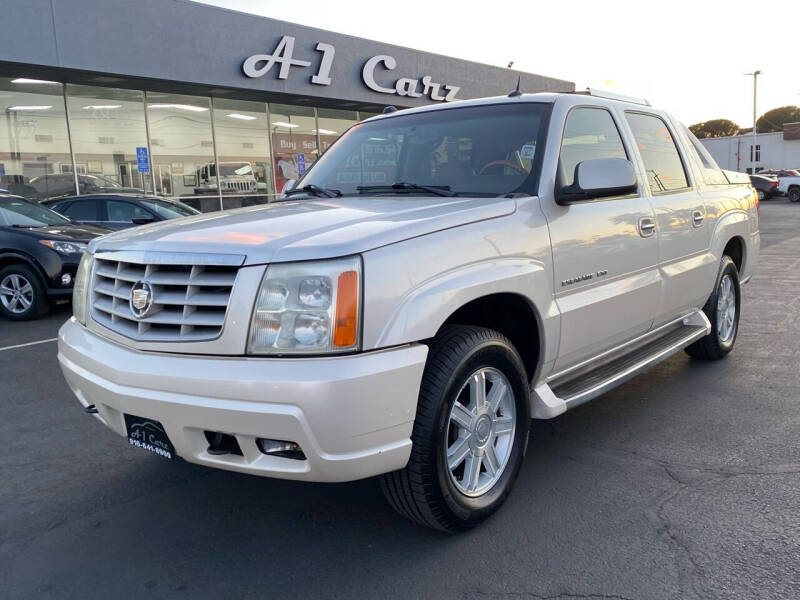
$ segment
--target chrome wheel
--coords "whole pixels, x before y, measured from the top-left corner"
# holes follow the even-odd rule
[[[766,196],[764,191],[760,190],[757,190],[757,194],[759,201],[764,201]]]
[[[717,332],[721,342],[727,342],[732,338],[735,329],[736,307],[736,293],[734,284],[730,275],[726,274],[721,280],[719,286],[717,300]]]
[[[507,378],[499,370],[489,367],[480,369],[471,375],[461,388],[451,409],[445,431],[445,463],[452,482],[462,494],[473,497],[482,495],[495,485],[502,475],[512,451],[516,424],[516,404],[513,390]]]
[[[3,278],[0,282],[0,301],[6,310],[13,314],[22,314],[29,310],[33,302],[34,296],[34,291],[33,287],[26,277],[20,274],[12,273]]]

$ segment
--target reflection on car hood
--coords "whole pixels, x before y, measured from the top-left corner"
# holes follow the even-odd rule
[[[246,265],[341,256],[357,253],[440,230],[514,213],[516,201],[510,198],[436,198],[428,196],[377,196],[366,197],[282,201],[268,205],[200,215],[127,229],[105,237],[90,246],[91,250],[124,250],[184,252],[199,252],[247,255]]]
[[[30,228],[15,228],[14,231],[21,232],[27,232],[34,236],[43,239],[82,242],[88,242],[112,230],[91,225],[77,224],[68,224],[66,225],[54,225],[42,227]]]

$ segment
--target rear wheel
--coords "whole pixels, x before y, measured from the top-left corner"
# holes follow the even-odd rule
[[[759,201],[763,201],[766,199],[766,195],[764,191],[759,189],[755,191],[757,191],[757,196]]]
[[[714,290],[703,310],[711,323],[712,329],[710,333],[686,348],[686,353],[693,357],[706,360],[717,360],[727,355],[733,348],[738,332],[740,305],[740,286],[737,268],[730,257],[724,255]]]
[[[43,286],[40,279],[32,269],[25,265],[15,264],[0,270],[0,314],[10,320],[26,320],[35,318],[42,315],[48,309],[48,304]]]
[[[468,326],[446,326],[432,342],[423,378],[412,439],[413,444],[411,456],[405,469],[382,476],[382,488],[390,504],[402,515],[420,524],[445,531],[458,531],[474,526],[498,510],[510,492],[522,463],[529,427],[528,388],[524,365],[508,338],[492,330]]]

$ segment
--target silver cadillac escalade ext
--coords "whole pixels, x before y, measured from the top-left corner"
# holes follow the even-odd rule
[[[196,216],[116,233],[91,243],[81,262],[74,295],[74,315],[59,331],[59,360],[68,383],[85,409],[136,447],[208,466],[271,477],[332,482],[379,476],[388,501],[404,516],[428,526],[453,532],[474,525],[496,511],[508,495],[522,464],[531,418],[550,419],[599,395],[682,349],[695,359],[719,360],[734,348],[740,313],[740,285],[752,277],[759,250],[758,202],[745,176],[722,171],[684,125],[645,102],[590,93],[517,95],[390,112],[355,125],[335,142],[285,197],[271,205]]]

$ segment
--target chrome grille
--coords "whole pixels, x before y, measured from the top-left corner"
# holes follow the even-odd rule
[[[228,190],[245,191],[251,191],[254,187],[250,181],[222,181],[223,188]]]
[[[239,256],[146,252],[104,252],[96,254],[92,282],[91,297],[92,317],[100,325],[134,340],[146,342],[201,341],[216,338],[222,331],[229,301],[238,270],[244,258]],[[132,310],[130,301],[132,288],[139,282],[146,282],[152,290],[152,305],[143,317],[137,317]]]

